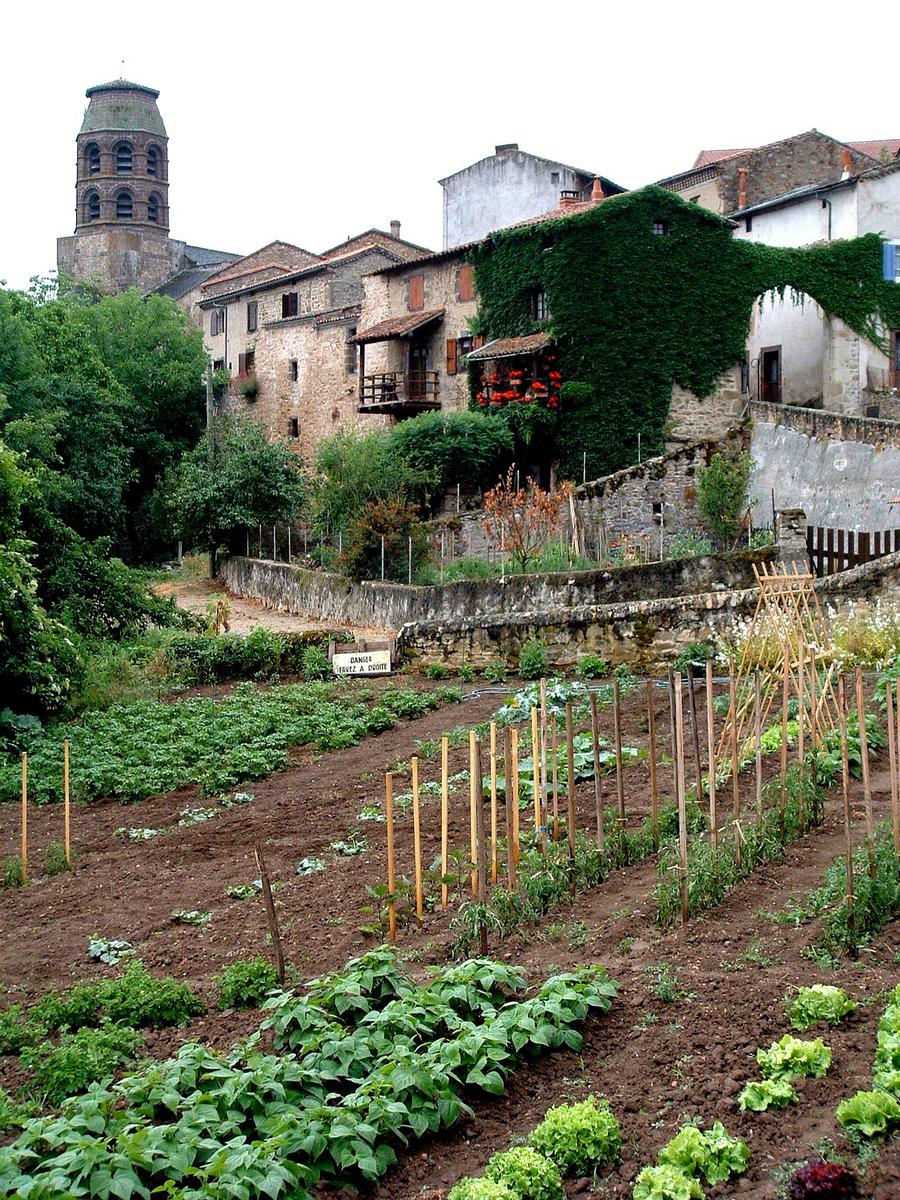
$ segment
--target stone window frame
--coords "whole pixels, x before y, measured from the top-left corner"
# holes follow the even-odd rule
[[[290,417],[288,421],[288,440],[299,440],[300,435],[299,426],[299,417]]]
[[[542,286],[531,288],[529,295],[529,305],[531,318],[535,321],[543,321],[549,318],[549,311],[547,305],[546,289]]]
[[[256,332],[258,328],[258,308],[259,304],[258,300],[249,300],[246,306],[246,326],[247,332]]]
[[[288,381],[291,383],[297,383],[299,380],[299,363],[297,358],[292,358],[288,360]]]
[[[299,291],[294,291],[282,293],[281,300],[281,319],[291,319],[299,316],[300,307],[299,304]]]
[[[121,188],[115,193],[116,220],[134,220],[134,196],[130,189],[126,188]],[[125,210],[126,206],[124,202],[127,198],[127,213]]]
[[[85,174],[90,175],[100,174],[102,166],[100,145],[95,141],[91,141],[84,146],[84,164]]]
[[[101,201],[99,192],[94,187],[85,193],[83,199],[83,219],[85,223],[92,223],[100,220],[101,216]]]
[[[115,174],[120,175],[132,175],[134,166],[134,148],[132,143],[126,139],[120,139],[113,148],[115,168]]]
[[[156,192],[151,192],[147,201],[147,219],[149,223],[160,225],[162,224],[163,203],[160,194]]]
[[[161,148],[154,144],[148,145],[146,156],[146,173],[148,177],[161,179],[162,175],[162,166],[163,158]],[[151,170],[151,163],[153,163],[153,167]]]
[[[355,375],[358,371],[358,348],[352,339],[356,336],[358,330],[358,326],[348,326],[345,332],[345,373],[349,375]]]

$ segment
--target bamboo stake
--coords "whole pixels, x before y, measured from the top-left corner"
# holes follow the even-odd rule
[[[483,801],[483,797],[479,796],[478,809],[476,857],[477,881],[477,896],[479,904],[483,906],[486,902],[487,851],[485,821],[485,807]],[[487,956],[488,951],[487,928],[483,921],[479,921],[480,952],[483,958]],[[479,738],[476,742],[476,762],[480,779],[482,771],[482,746]]]
[[[842,792],[845,839],[845,863],[847,882],[846,896],[848,909],[847,925],[851,936],[851,956],[856,958],[855,935],[855,918],[853,872],[853,860],[849,790],[849,774],[845,680],[842,673],[838,681],[838,699],[840,734],[842,767]]]
[[[687,834],[684,775],[682,691],[681,686],[681,676],[678,672],[674,677],[676,745],[676,766],[677,798],[679,829],[679,870],[682,924],[686,923],[689,917]]]
[[[396,900],[395,893],[394,823],[393,792],[393,777],[389,771],[385,776],[385,804],[387,855],[388,920],[388,938],[391,943],[396,942],[397,932]]]
[[[419,788],[419,765],[417,756],[413,756],[411,760],[412,789],[413,840],[414,862],[414,875],[417,918],[421,921],[424,914],[422,878],[421,843]]]
[[[789,697],[789,662],[785,656],[783,673],[782,692],[781,750],[780,755],[780,798],[779,805],[781,837],[783,841],[784,833],[786,797],[786,782],[788,747],[788,719]]]
[[[546,679],[542,678],[540,682],[540,735],[539,739],[540,759],[540,777],[541,823],[542,831],[541,842],[545,853],[547,848],[547,831],[545,827],[548,823],[547,810],[548,787],[547,780],[547,696]],[[554,726],[556,721],[554,716]]]
[[[898,754],[900,750],[900,726],[895,729],[894,720],[893,687],[889,678],[886,687],[886,719],[888,734],[888,753],[891,796],[892,829],[895,854],[900,856],[900,758]],[[900,680],[897,681],[898,693],[897,712],[900,717]]]
[[[855,672],[855,686],[859,731],[862,778],[865,810],[867,851],[869,860],[869,872],[872,879],[876,878],[877,870],[875,855],[875,839],[871,789],[869,756],[866,725],[862,670],[857,666]]]
[[[28,875],[27,847],[28,837],[27,825],[28,821],[27,796],[28,782],[28,763],[27,752],[22,752],[21,759],[21,847],[20,851],[22,884],[27,883]]]
[[[472,867],[470,879],[471,891],[473,896],[477,894],[477,870],[476,866],[477,840],[477,816],[478,794],[481,788],[481,779],[478,773],[478,762],[476,752],[476,735],[473,729],[469,733],[470,811],[470,860]]]
[[[703,775],[698,726],[696,701],[694,687],[694,665],[689,663],[687,679],[689,710],[691,722],[696,781],[696,798],[699,805],[703,792]]]
[[[658,793],[655,726],[653,699],[653,686],[652,681],[648,679],[645,686],[646,694],[649,744],[649,760],[651,803],[651,823],[653,846],[654,851],[658,850],[659,844],[658,809]]]
[[[760,674],[758,668],[754,673],[754,732],[755,754],[755,795],[758,825],[762,826],[763,807],[762,802],[762,762],[760,684]]]
[[[553,827],[553,841],[559,841],[559,804],[558,755],[559,751],[558,742],[558,732],[555,716],[551,728],[551,780]]]
[[[442,910],[446,910],[448,905],[448,885],[446,881],[449,871],[449,839],[448,820],[449,798],[448,765],[448,757],[449,743],[447,735],[441,737],[441,875],[442,879],[441,888],[441,904]]]
[[[574,898],[575,888],[574,863],[575,859],[576,837],[575,784],[574,749],[573,706],[569,701],[566,705],[567,791],[567,833],[569,853],[570,879],[570,893]]]
[[[535,837],[536,843],[539,843],[541,821],[541,799],[539,782],[540,776],[540,751],[538,709],[534,706],[531,710],[531,725],[533,792]]]
[[[594,782],[596,829],[597,844],[600,852],[605,852],[605,836],[602,794],[602,781],[599,757],[599,721],[596,694],[592,692],[590,698],[592,739]]]
[[[798,776],[800,785],[799,796],[799,817],[801,829],[805,829],[806,824],[804,788],[805,740],[806,678],[806,661],[803,641],[799,648],[798,671],[798,740],[797,744]]]
[[[620,686],[618,678],[614,676],[613,685],[614,731],[618,814],[623,832],[626,815],[625,809],[624,780],[622,762],[621,713]]]
[[[673,780],[673,797],[677,803],[678,780],[677,775],[676,739],[675,720],[675,706],[674,673],[670,666],[668,673],[669,708],[670,722],[670,738]]]
[[[737,707],[736,685],[733,659],[729,665],[729,690],[731,721],[731,763],[735,834],[735,858],[736,864],[740,869],[742,856],[740,818],[741,813],[740,796],[738,736],[737,723],[734,717]]]
[[[70,823],[70,791],[69,768],[69,742],[67,738],[63,744],[63,781],[64,803],[64,851],[67,864],[71,866],[72,859],[71,854]]]
[[[260,845],[256,844],[254,848],[255,860],[259,871],[262,893],[271,935],[278,982],[283,986],[285,978],[285,971],[283,950],[270,879],[267,870]]]
[[[713,667],[712,662],[708,660],[706,664],[706,694],[709,776],[709,798],[710,832],[711,846],[715,857],[718,849],[715,740],[713,688]]]
[[[492,721],[489,727],[490,794],[491,812],[490,822],[491,826],[491,883],[496,885],[498,877],[498,856],[497,852],[498,834],[497,744],[497,731],[496,722]]]
[[[515,891],[516,873],[516,861],[514,839],[512,764],[512,731],[507,727],[504,732],[504,774],[505,784],[504,788],[506,831],[507,887],[510,892]]]
[[[517,868],[520,857],[520,819],[519,800],[518,729],[513,728],[511,732],[511,746],[513,793],[513,851],[514,863]]]

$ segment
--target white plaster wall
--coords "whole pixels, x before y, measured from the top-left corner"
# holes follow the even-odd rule
[[[751,364],[750,387],[752,397],[760,400],[757,369],[753,364],[760,359],[763,347],[781,346],[782,384],[782,403],[812,406],[823,398],[823,367],[828,346],[828,326],[818,305],[807,296],[788,290],[783,299],[775,292],[767,292],[754,306],[748,343],[748,358]]]
[[[487,158],[443,180],[444,249],[481,238],[488,232],[530,217],[541,215],[558,207],[561,190],[578,188],[583,178],[563,165],[519,151],[506,151]],[[553,182],[550,175],[559,172],[559,181]]]

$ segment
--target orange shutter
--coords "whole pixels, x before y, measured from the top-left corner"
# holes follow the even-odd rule
[[[238,360],[238,375],[243,374],[247,371],[246,354],[242,353],[239,353]]]
[[[474,269],[471,265],[464,265],[459,268],[458,283],[459,301],[469,301],[474,300],[476,295]]]
[[[424,308],[424,294],[425,290],[424,286],[425,282],[423,275],[414,275],[409,278],[408,289],[408,306],[410,311],[416,311]]]
[[[480,348],[485,345],[486,340],[485,335],[475,335],[473,339],[473,350],[476,350]]]
[[[455,375],[457,372],[457,339],[447,339],[447,365],[446,369],[448,375]]]

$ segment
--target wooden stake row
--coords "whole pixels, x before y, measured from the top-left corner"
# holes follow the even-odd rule
[[[29,876],[28,865],[28,754],[24,751],[21,755],[20,843],[21,883],[26,884]],[[69,741],[64,739],[63,746],[63,843],[66,862],[70,867],[72,862],[71,841],[69,758]]]

